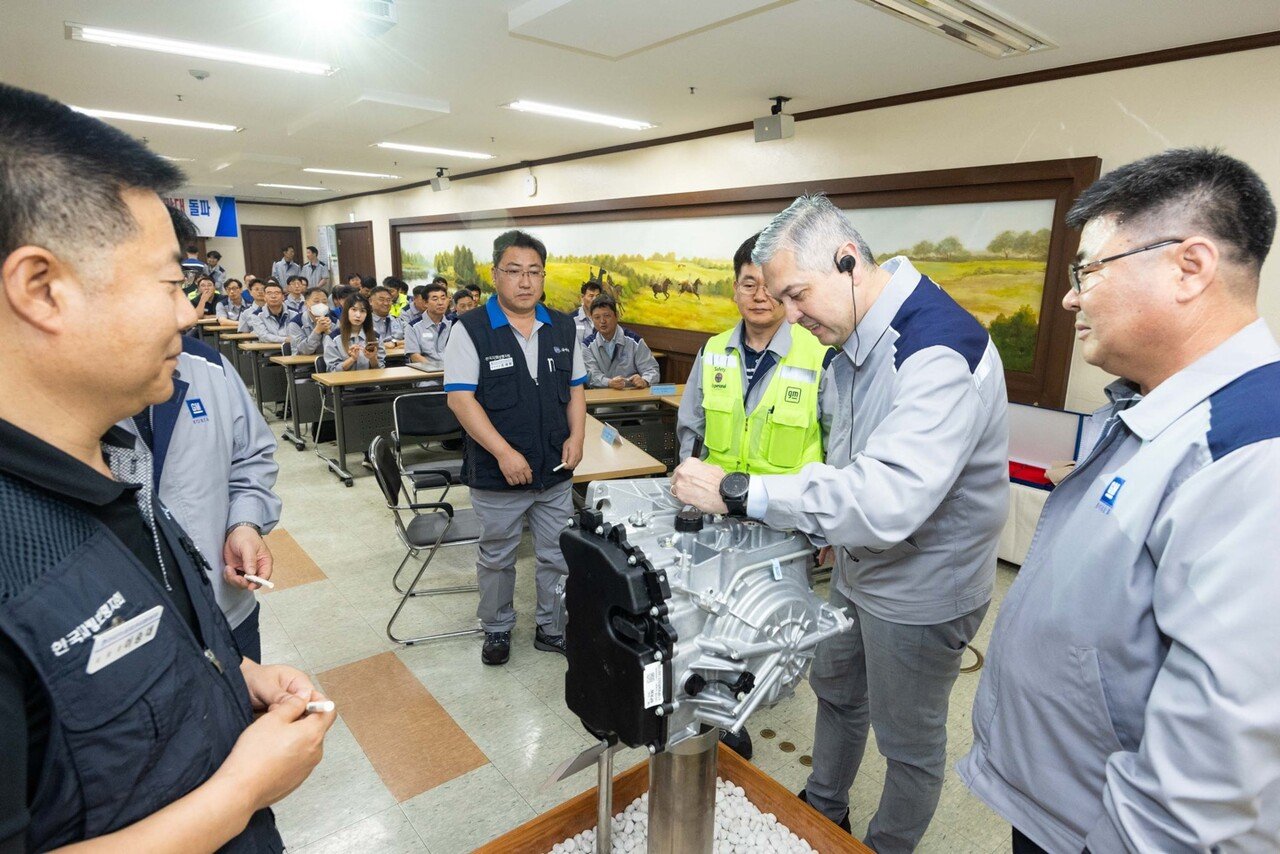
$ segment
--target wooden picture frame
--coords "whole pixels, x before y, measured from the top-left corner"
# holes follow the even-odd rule
[[[550,225],[706,217],[777,213],[802,193],[822,192],[844,210],[1035,200],[1052,200],[1053,212],[1032,370],[1005,370],[1010,401],[1061,408],[1064,404],[1074,341],[1074,319],[1060,304],[1067,285],[1068,267],[1077,249],[1078,235],[1065,229],[1065,214],[1078,195],[1100,175],[1101,160],[1096,157],[1076,158],[791,183],[451,214],[393,219],[389,222],[394,275],[401,276],[401,235],[414,232],[507,227],[530,229]],[[683,382],[696,354],[710,333],[626,323],[646,339],[652,348],[667,352],[663,381]]]

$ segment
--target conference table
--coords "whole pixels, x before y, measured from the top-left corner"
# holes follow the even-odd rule
[[[673,406],[678,409],[678,401],[684,390],[684,384],[655,386],[638,389],[595,388],[586,390],[585,395],[588,411],[611,424],[626,438],[672,467],[678,462],[678,446],[675,427],[676,420]],[[659,391],[674,390],[674,395],[654,395],[655,388]]]

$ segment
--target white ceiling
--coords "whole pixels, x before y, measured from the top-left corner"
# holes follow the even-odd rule
[[[162,154],[188,158],[189,191],[307,202],[430,178],[438,165],[462,172],[738,123],[767,113],[769,95],[790,95],[789,113],[918,90],[1280,29],[1278,0],[993,0],[985,5],[1059,46],[1030,56],[994,60],[851,0],[398,0],[398,25],[379,37],[321,26],[314,9],[345,0],[133,0],[5,0],[0,7],[0,79],[82,106],[237,124],[241,133],[224,133],[120,122]],[[315,77],[65,40],[65,21],[323,61],[340,67],[332,77]],[[627,131],[508,111],[499,106],[521,98],[653,122],[653,130]],[[371,148],[381,140],[494,153],[496,160],[476,161]],[[402,177],[394,181],[303,173],[305,166],[391,173]],[[257,182],[325,186],[326,193],[262,189]],[[204,82],[189,77],[189,68],[212,72]]]

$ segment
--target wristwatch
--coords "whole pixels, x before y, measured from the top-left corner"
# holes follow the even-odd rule
[[[736,516],[746,516],[747,510],[747,500],[750,482],[749,475],[742,472],[732,472],[725,475],[719,486],[719,493],[728,510],[729,515]]]

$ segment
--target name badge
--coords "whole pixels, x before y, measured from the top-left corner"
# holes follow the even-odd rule
[[[604,424],[602,429],[601,436],[602,441],[609,445],[616,445],[620,443],[621,436],[618,430],[610,424]]]
[[[655,384],[650,387],[651,395],[656,396],[674,396],[678,393],[676,384]]]
[[[721,353],[712,353],[707,355],[712,367],[727,368],[731,366],[731,359],[730,355]]]
[[[514,358],[509,356],[492,359],[488,363],[489,369],[492,371],[513,367],[514,363]]]
[[[93,647],[86,669],[86,673],[93,674],[150,642],[155,638],[164,607],[159,605],[120,625],[102,632],[95,636]]]
[[[812,370],[790,365],[784,365],[781,369],[780,376],[785,380],[790,380],[805,383],[812,383],[816,381],[817,377],[816,373]]]

